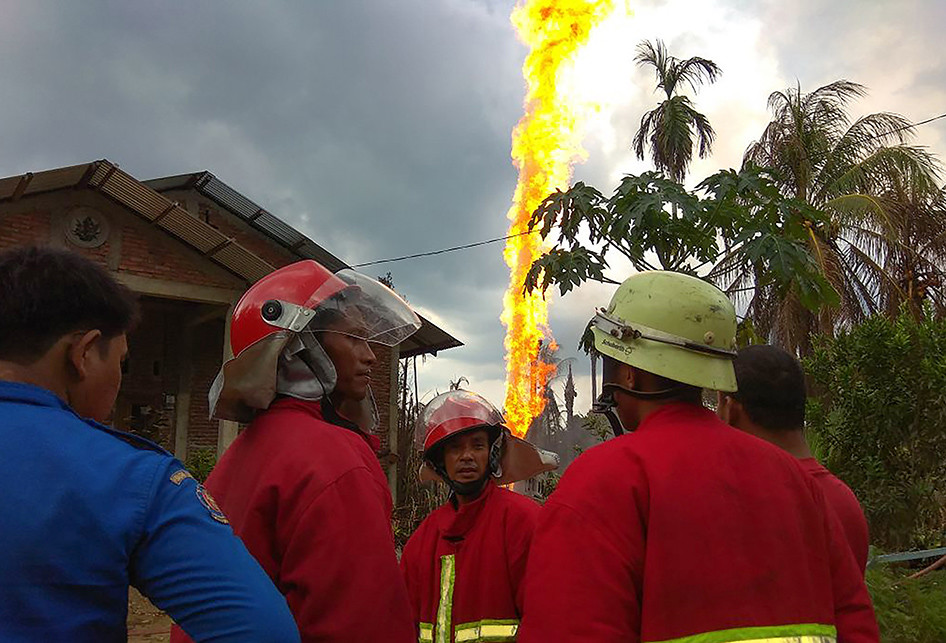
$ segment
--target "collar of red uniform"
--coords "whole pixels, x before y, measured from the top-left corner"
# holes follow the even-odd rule
[[[702,406],[683,402],[671,402],[662,406],[645,417],[636,430],[638,432],[655,428],[666,422],[701,420],[712,419],[718,419],[714,412]]]
[[[445,539],[461,539],[471,530],[489,498],[496,491],[496,486],[491,480],[487,480],[481,493],[476,499],[468,503],[455,506],[451,500],[445,505],[446,511],[442,514],[444,519],[441,525],[441,530]]]
[[[365,433],[354,423],[339,415],[328,399],[324,397],[317,401],[308,401],[281,395],[270,406],[270,408],[288,408],[305,412],[322,421],[352,432],[362,438],[375,453],[379,451],[381,446],[380,439],[375,435]]]

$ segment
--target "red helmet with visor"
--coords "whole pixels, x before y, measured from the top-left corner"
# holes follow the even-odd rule
[[[258,410],[267,408],[277,393],[308,400],[317,400],[333,391],[337,376],[333,363],[319,343],[319,333],[329,331],[388,346],[397,345],[421,327],[420,320],[403,299],[378,281],[350,269],[333,273],[315,261],[304,260],[276,270],[251,286],[235,306],[231,326],[231,347],[235,357],[224,364],[210,391],[210,402],[213,416],[247,423]]]
[[[557,468],[559,461],[558,455],[538,448],[522,439],[513,436],[504,424],[504,418],[498,409],[480,395],[464,390],[453,390],[436,397],[428,403],[419,417],[416,427],[415,440],[424,453],[425,461],[421,468],[420,477],[422,481],[437,480],[447,482],[441,463],[431,461],[432,451],[454,436],[476,429],[486,429],[490,432],[491,453],[491,474],[498,484],[509,484]]]

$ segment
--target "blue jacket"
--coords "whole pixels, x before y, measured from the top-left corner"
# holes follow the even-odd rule
[[[212,499],[173,456],[147,440],[78,417],[64,402],[46,389],[0,381],[0,595],[0,641],[11,643],[42,641],[125,641],[128,589],[131,584],[180,624],[197,641],[296,642],[300,637],[284,599],[234,534]]]

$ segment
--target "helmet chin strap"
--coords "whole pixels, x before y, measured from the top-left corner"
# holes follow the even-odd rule
[[[504,434],[501,429],[498,436],[491,444],[486,473],[477,480],[465,483],[458,482],[450,478],[443,463],[428,462],[434,470],[448,486],[454,494],[462,496],[476,496],[481,492],[490,478],[500,478],[504,474],[501,463]]]
[[[489,472],[474,481],[463,483],[455,481],[449,477],[445,468],[442,464],[438,464],[430,463],[435,471],[447,485],[455,495],[464,496],[476,496],[481,492],[490,476]]]
[[[617,390],[638,399],[647,400],[655,400],[671,398],[676,395],[681,387],[674,386],[656,391],[645,391],[629,388],[613,383],[603,384],[603,391],[593,403],[591,411],[598,414],[604,415],[616,437],[622,435],[626,430],[617,412],[617,405],[614,395]]]
[[[655,391],[646,391],[624,387],[618,384],[608,383],[603,385],[603,395],[608,391],[620,391],[638,399],[651,400],[667,399],[676,396],[683,385],[673,386]]]

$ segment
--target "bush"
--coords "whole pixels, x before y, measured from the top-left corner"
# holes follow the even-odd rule
[[[400,550],[425,518],[434,510],[447,501],[449,494],[449,489],[445,484],[438,482],[421,483],[417,474],[422,463],[422,455],[414,449],[407,450],[408,458],[402,470],[408,475],[399,486],[405,491],[399,496],[398,505],[394,508],[392,518],[392,529],[394,534],[396,547]]]
[[[814,354],[805,364],[816,393],[809,402],[807,427],[812,448],[825,465],[851,487],[861,502],[869,522],[873,543],[888,551],[940,546],[946,542],[946,402],[946,321],[902,314],[897,318],[874,317],[834,337],[816,338]]]
[[[882,566],[868,570],[866,579],[873,601],[881,633],[881,640],[887,643],[943,643],[946,639],[946,572],[940,571],[931,573],[916,579],[905,578],[910,572]]]
[[[191,474],[201,483],[205,482],[215,465],[217,460],[216,449],[210,448],[203,448],[189,451],[185,465]]]

